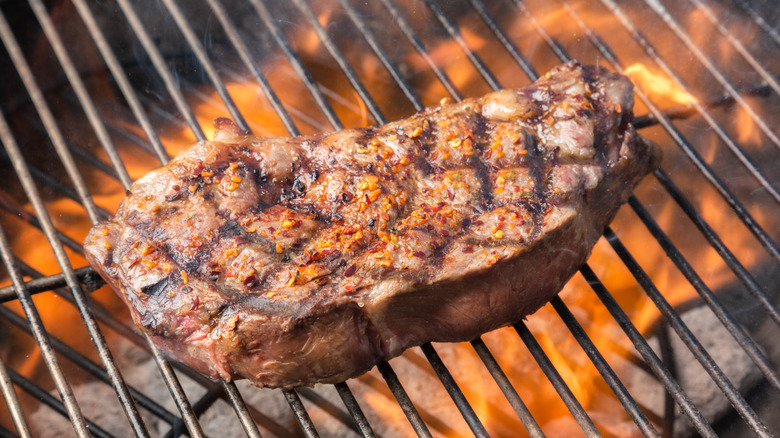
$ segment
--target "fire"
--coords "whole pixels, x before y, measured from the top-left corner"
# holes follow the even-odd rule
[[[692,95],[681,89],[668,77],[657,72],[653,72],[643,64],[639,63],[635,63],[625,69],[625,74],[642,90],[658,103],[665,105],[685,105],[694,103],[697,100]]]
[[[527,325],[583,407],[604,427],[632,422],[550,304],[528,318]],[[505,327],[482,337],[537,421],[546,432],[576,429],[574,420],[514,330]],[[436,346],[480,419],[493,435],[513,435],[524,428],[469,343]],[[618,216],[612,227],[673,306],[696,297],[696,292],[672,264],[628,206]],[[729,281],[732,276],[718,254],[704,241],[675,204],[656,189],[649,189],[650,180],[639,190],[641,199],[651,199],[653,216],[673,241],[691,250],[686,254],[712,289]],[[577,273],[560,296],[619,375],[623,370],[610,358],[617,355],[615,345],[628,352],[634,348],[584,279]],[[600,240],[588,262],[641,332],[645,332],[659,319],[659,312],[606,241]],[[332,129],[285,59],[269,57],[269,81],[302,133],[326,132]],[[429,397],[433,392],[446,401],[447,396],[432,371],[413,372],[414,380],[406,381],[404,372],[429,366],[412,351],[392,362],[413,402],[429,412],[433,430],[447,436],[453,430],[437,418],[447,414],[459,421],[455,408]],[[250,78],[231,78],[226,88],[256,136],[286,136],[287,130],[256,83]],[[752,250],[755,241],[734,216],[722,214],[727,208],[714,190],[704,189],[696,201],[703,217],[726,239],[730,248],[748,265],[761,262]],[[381,63],[364,53],[351,53],[352,47],[338,42],[350,60],[357,58],[360,76],[388,117],[411,114],[410,106],[401,93],[389,86]],[[455,41],[444,37],[429,46],[431,57],[444,68],[463,95],[474,96],[489,90]],[[624,71],[654,101],[664,106],[691,105],[697,99],[677,85],[673,80],[637,61]],[[373,122],[366,107],[349,85],[342,82],[339,70],[332,70],[335,78],[317,77],[319,85],[346,126],[365,126]],[[61,337],[87,340],[74,307],[63,304],[59,297],[46,293],[35,298],[47,328]],[[60,272],[46,239],[31,227],[19,226],[13,229],[15,254],[46,275]],[[413,51],[399,52],[397,62],[410,69],[409,75],[423,100],[432,104],[447,93],[429,70],[428,63]],[[230,115],[216,93],[209,88],[188,90],[193,110],[207,138],[214,138],[213,119]],[[58,228],[78,241],[91,225],[80,207],[71,201],[59,200],[48,203]],[[383,421],[391,424],[407,421],[391,394],[364,390],[359,401]],[[112,212],[124,196],[124,189],[108,177],[97,173],[88,177],[97,203]],[[523,36],[525,45],[532,48],[533,65],[551,65],[558,62],[542,49],[544,43],[527,27],[527,20],[518,18],[509,33]],[[190,129],[171,124],[157,128],[167,151],[174,156],[196,140]],[[502,48],[483,35],[466,27],[462,34],[485,60],[508,58]],[[150,155],[124,152],[123,159],[134,180],[160,164]],[[312,31],[294,35],[301,57],[322,58],[322,45]],[[760,144],[756,126],[742,109],[734,119],[741,143]],[[537,19],[546,29],[567,29],[568,13],[560,7]],[[113,312],[124,315],[122,303],[106,288],[93,295]],[[520,86],[527,80],[497,71],[506,86]],[[31,346],[32,356],[22,369],[33,375],[38,352]],[[577,38],[566,31],[557,36],[567,48]],[[69,251],[72,264],[77,267],[87,264],[82,257]],[[327,28],[332,13],[326,11],[318,15],[319,22]],[[614,18],[600,20],[599,25],[616,26]],[[776,219],[759,216],[760,222],[774,224]],[[128,129],[142,136],[137,126],[127,125]],[[138,151],[134,146],[123,145],[123,151]],[[694,14],[690,19],[698,22],[702,17]],[[589,22],[603,15],[593,13]],[[372,378],[381,381],[376,369]],[[426,403],[440,403],[432,408]]]

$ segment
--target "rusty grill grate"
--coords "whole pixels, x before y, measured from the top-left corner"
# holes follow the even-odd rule
[[[211,16],[208,27],[195,28],[182,2],[166,0],[144,4],[124,0],[98,5],[78,0],[47,6],[40,0],[29,0],[27,7],[0,2],[0,37],[4,46],[2,74],[24,91],[21,100],[7,99],[0,117],[0,141],[30,210],[2,196],[3,215],[15,217],[45,234],[61,273],[44,276],[14,253],[7,233],[0,233],[0,254],[12,285],[0,290],[2,302],[19,302],[24,318],[6,306],[0,306],[2,321],[31,333],[59,397],[51,396],[45,385],[0,362],[0,385],[15,431],[0,427],[0,436],[30,436],[29,422],[16,391],[25,392],[70,420],[77,435],[111,436],[82,412],[62,365],[64,359],[113,389],[135,435],[151,436],[138,406],[169,426],[165,436],[205,436],[199,418],[218,398],[229,402],[248,436],[259,437],[258,419],[266,419],[261,407],[247,406],[236,383],[211,381],[166,359],[151,342],[92,300],[89,294],[103,284],[89,267],[73,269],[67,252],[81,253],[80,243],[55,226],[46,203],[51,193],[76,201],[92,224],[109,214],[92,199],[97,193],[85,183],[84,167],[104,173],[128,189],[133,180],[114,139],[130,135],[107,120],[84,78],[83,53],[96,52],[99,65],[89,67],[110,73],[112,86],[125,101],[117,104],[135,121],[138,150],[164,163],[170,158],[153,118],[182,120],[196,140],[207,139],[189,97],[187,68],[195,68],[201,81],[215,91],[230,116],[242,129],[252,129],[232,97],[225,79],[241,76],[252,78],[290,135],[300,135],[301,111],[284,104],[264,72],[277,61],[257,60],[256,45],[272,46],[295,73],[332,129],[345,127],[333,105],[341,100],[322,84],[318,71],[305,63],[285,21],[277,16],[278,3],[253,0],[239,9],[264,30],[260,42],[256,34],[242,32],[234,10],[218,0],[208,0],[200,7]],[[637,117],[637,127],[655,134],[666,149],[676,147],[708,188],[712,188],[754,240],[752,251],[776,273],[780,251],[765,216],[778,215],[777,154],[780,140],[771,119],[755,109],[754,96],[776,104],[780,92],[774,63],[730,29],[728,19],[719,16],[708,0],[689,0],[685,7],[706,19],[751,73],[755,82],[734,84],[727,71],[688,33],[679,8],[668,8],[659,0],[630,1],[691,57],[670,59],[645,36],[633,10],[613,0],[601,0],[598,5],[644,52],[645,57],[681,90],[692,93],[680,73],[686,63],[698,63],[715,84],[711,99],[697,99],[670,110],[662,109],[640,84],[635,93],[648,113]],[[464,97],[463,87],[431,52],[430,32],[422,32],[410,15],[421,14],[453,44],[453,56],[464,56],[488,90],[521,85],[525,80],[504,84],[505,78],[494,73],[495,59],[484,60],[456,10],[462,8],[490,32],[491,44],[502,49],[501,63],[513,63],[531,81],[539,75],[522,38],[508,33],[499,12],[510,10],[529,25],[527,35],[543,42],[558,62],[573,58],[605,63],[618,72],[626,69],[614,49],[622,42],[602,33],[580,6],[565,0],[551,2],[574,25],[571,31],[579,36],[567,45],[552,35],[538,3],[508,0],[502,5],[474,0],[442,5],[433,0],[398,5],[392,0],[379,1],[386,23],[366,17],[365,6],[349,0],[336,0],[332,6],[355,30],[370,50],[363,55],[377,59],[414,111],[423,109],[425,100],[391,52],[395,44],[408,44],[445,94],[458,101]],[[636,349],[633,359],[656,378],[667,392],[666,416],[658,418],[637,402],[561,297],[550,303],[643,436],[673,435],[674,410],[678,408],[702,436],[716,436],[715,430],[678,383],[667,354],[654,350],[590,265],[579,271]],[[605,240],[672,329],[709,375],[745,425],[759,437],[773,433],[721,369],[665,296],[665,287],[649,275],[614,230],[606,230]],[[698,272],[655,218],[659,215],[637,196],[628,201],[633,214],[748,356],[775,397],[780,389],[780,377],[766,352],[707,284],[707,273]],[[739,288],[747,293],[756,313],[780,326],[780,312],[749,263],[737,257],[699,210],[687,187],[680,189],[667,169],[659,169],[651,183],[658,196],[671,200],[733,274]],[[339,39],[332,36],[338,29],[324,27],[313,3],[296,0],[288,8],[297,16],[296,26],[312,31],[349,88],[341,95],[353,93],[375,124],[389,121]],[[273,434],[319,435],[304,402],[329,409],[335,418],[362,436],[375,435],[359,401],[346,382],[334,386],[346,410],[328,405],[310,388],[282,392],[300,426],[300,430],[279,430],[272,421],[260,421]],[[178,410],[167,410],[158,400],[127,383],[103,333],[106,328],[151,353]],[[45,328],[32,295],[53,292],[76,307],[98,354],[99,364]],[[725,146],[769,212],[755,217],[755,198],[736,192],[722,175],[729,169],[715,168],[680,122],[691,117],[716,136],[719,147]],[[512,326],[582,430],[589,437],[601,432],[523,320]],[[477,338],[470,343],[530,436],[544,436],[543,430],[519,395],[525,382],[510,381],[484,340]],[[425,344],[420,349],[474,436],[488,436],[488,430],[433,345]],[[83,111],[86,123],[108,161],[72,142],[62,129],[49,97],[52,89]],[[377,368],[412,428],[419,436],[432,436],[430,421],[425,421],[391,365],[383,361]],[[767,5],[747,0],[738,0],[727,9],[746,18],[775,53],[780,42]],[[737,108],[759,132],[769,164],[760,161],[720,120],[723,107]],[[51,143],[65,174],[53,174],[25,155],[28,130]],[[33,39],[26,26],[15,25],[23,16],[33,16],[47,43],[63,75],[37,68]],[[139,54],[131,61],[119,58],[108,20],[99,20],[96,10],[113,10],[117,27],[129,29]],[[150,26],[139,12],[145,6],[157,7],[172,28],[164,37],[179,40],[182,53],[171,54],[162,50],[159,29]],[[67,46],[58,17],[65,11],[74,11],[90,38],[88,49]],[[155,78],[156,89],[140,87],[134,77],[139,58],[144,60],[145,73]],[[200,398],[188,398],[179,379],[183,374],[203,388]],[[225,46],[216,48],[207,34],[217,30],[225,35]],[[37,116],[31,121],[15,111],[30,102]],[[230,50],[234,65],[222,61],[224,47]],[[157,100],[170,102],[175,114],[168,112]],[[391,26],[395,41],[389,40],[383,26]]]

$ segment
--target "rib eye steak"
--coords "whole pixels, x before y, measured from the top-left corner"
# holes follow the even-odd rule
[[[135,322],[170,355],[213,378],[247,378],[259,387],[290,387],[343,380],[361,374],[381,360],[428,341],[463,341],[519,320],[550,300],[585,261],[603,230],[643,176],[659,164],[659,148],[638,136],[632,124],[633,86],[625,76],[572,62],[558,67],[524,89],[495,91],[483,97],[433,106],[409,118],[382,126],[291,138],[259,138],[242,133],[231,120],[217,119],[214,140],[197,143],[164,166],[137,180],[112,219],[96,225],[85,240],[86,257],[129,306]]]

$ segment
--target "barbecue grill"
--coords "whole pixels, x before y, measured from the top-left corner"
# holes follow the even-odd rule
[[[770,436],[780,431],[776,414],[780,390],[777,299],[778,233],[779,117],[778,10],[759,0],[615,1],[452,1],[307,2],[129,1],[104,2],[0,2],[0,28],[3,92],[0,137],[3,146],[0,233],[2,259],[0,385],[7,409],[0,413],[0,435],[11,436],[52,433],[64,419],[77,436],[223,434],[238,426],[249,436],[435,435],[668,436],[685,433]],[[664,148],[664,165],[642,184],[568,288],[537,315],[463,345],[423,345],[355,380],[334,385],[283,391],[255,389],[241,382],[211,381],[169,359],[131,325],[126,311],[82,258],[81,242],[89,225],[107,216],[135,178],[166,161],[187,142],[209,138],[209,118],[225,116],[257,135],[294,135],[388,122],[446,98],[457,100],[504,87],[524,86],[552,65],[572,59],[631,72],[640,64],[653,80],[637,77],[637,127]],[[696,391],[711,386],[726,408],[703,406]],[[548,401],[566,414],[553,422],[539,405]],[[578,356],[563,357],[555,342],[575,344]],[[526,368],[547,381],[520,380],[515,368]],[[708,382],[686,384],[690,369]],[[587,369],[598,379],[585,379],[579,373]],[[652,87],[667,83],[672,95]],[[652,303],[648,310],[638,311],[637,302]],[[600,398],[582,400],[589,390]],[[699,308],[709,317],[693,318]]]

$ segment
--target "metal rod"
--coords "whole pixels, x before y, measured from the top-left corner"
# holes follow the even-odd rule
[[[572,392],[555,367],[545,353],[523,321],[521,321],[512,325],[529,350],[536,361],[564,403],[586,435],[590,437],[600,437],[601,435],[592,420]]]
[[[613,317],[631,341],[647,365],[673,398],[682,411],[688,418],[702,437],[713,438],[717,436],[698,409],[674,379],[653,350],[625,313],[618,303],[610,294],[589,266],[586,264],[581,267],[580,272]]]
[[[379,0],[392,17],[395,22],[418,53],[429,66],[450,95],[457,101],[463,100],[463,96],[457,89],[452,81],[443,69],[431,58],[427,48],[414,30],[411,25],[398,8],[393,4],[392,0]]]
[[[237,31],[237,28],[229,17],[222,4],[219,0],[207,0],[207,1],[229,39],[245,65],[249,70],[287,130],[293,136],[298,136],[300,133],[275,92],[270,85],[267,79],[260,69],[241,36]]]
[[[644,436],[649,437],[660,437],[660,435],[650,422],[641,409],[585,332],[574,316],[564,303],[560,297],[557,296],[551,300],[551,304],[590,359],[605,381],[610,387],[627,412],[632,418],[637,425]]]
[[[362,436],[367,437],[375,437],[376,435],[370,425],[358,403],[345,381],[334,385],[338,393],[353,419]]]
[[[350,4],[348,0],[338,0],[339,3],[346,11],[351,20],[356,26],[377,57],[407,98],[412,104],[416,111],[421,111],[424,107],[418,95],[405,79],[394,62],[390,58],[381,46],[378,39],[369,28],[365,20],[363,20],[354,7]]]
[[[719,367],[669,303],[652,282],[649,277],[610,228],[606,228],[604,236],[632,274],[642,287],[664,317],[712,379],[718,386],[735,409],[757,435],[767,437],[771,435],[766,427]]]
[[[42,388],[12,369],[8,369],[10,377],[13,383],[61,415],[65,416],[69,416],[67,409],[67,402],[64,407],[62,403]],[[85,421],[85,427],[83,431],[77,430],[77,434],[84,437],[111,438],[111,435],[87,418]]]
[[[683,211],[700,231],[723,260],[746,287],[748,291],[761,305],[769,314],[773,321],[780,326],[780,312],[759,284],[728,248],[718,235],[697,211],[687,198],[683,195],[668,175],[661,169],[656,169],[654,175],[669,193]]]
[[[520,420],[531,438],[541,438],[545,436],[542,430],[531,413],[498,363],[481,338],[476,338],[470,342],[478,355]]]
[[[417,435],[422,438],[432,437],[431,434],[411,400],[398,379],[396,374],[389,364],[385,360],[377,364],[377,368],[380,372],[386,382]]]
[[[444,12],[435,0],[425,0],[428,7],[434,14],[439,22],[453,39],[460,46],[464,53],[487,83],[491,89],[498,90],[502,88],[499,82],[479,56],[468,44],[463,37],[458,27]]]
[[[54,350],[104,383],[111,384],[110,380],[106,372],[99,365],[80,353],[58,338],[47,332],[46,335],[48,336]],[[138,404],[164,421],[171,424],[177,419],[172,413],[153,400],[131,386],[129,386],[130,393]],[[31,327],[26,320],[14,312],[4,306],[0,306],[0,316],[1,316],[16,326],[32,335]]]
[[[343,125],[330,104],[325,97],[309,71],[307,70],[299,56],[295,53],[290,44],[279,27],[271,16],[267,8],[262,0],[249,0],[255,9],[265,25],[271,32],[273,37],[312,96],[315,100],[329,122],[334,129],[342,129]]]
[[[740,345],[776,391],[780,392],[780,377],[766,357],[743,329],[726,310],[714,294],[707,286],[671,241],[636,198],[632,196],[629,200],[629,204],[677,267],[695,289],[728,331]],[[770,313],[778,314],[778,309],[770,301],[768,304]]]
[[[305,435],[310,438],[317,438],[319,435],[300,398],[294,389],[289,390],[284,390],[283,393],[302,429]]]
[[[68,151],[64,136],[58,126],[55,118],[48,106],[33,73],[22,52],[21,48],[16,40],[4,15],[0,12],[0,38],[3,42],[15,68],[21,79],[48,133],[53,145],[83,204],[91,221],[95,222],[99,220],[99,214],[83,179],[79,172],[74,160]]]
[[[142,106],[135,90],[130,83],[125,72],[110,46],[104,34],[98,25],[93,14],[84,0],[73,0],[74,5],[86,26],[88,31],[117,84],[136,119],[141,126],[154,151],[161,163],[166,163],[170,158]]]
[[[538,80],[539,75],[528,59],[520,53],[520,51],[516,46],[500,28],[496,21],[485,6],[482,0],[470,0],[472,5],[485,23],[491,30],[505,49],[520,67],[526,75],[532,81]]]
[[[690,104],[705,120],[715,133],[753,176],[776,202],[780,203],[780,193],[752,160],[731,136],[727,134],[721,125],[714,118],[699,99],[694,99]],[[612,12],[639,45],[644,49],[646,53],[667,75],[679,88],[690,95],[690,91],[684,82],[665,61],[641,32],[635,27],[633,23],[614,0],[600,0]],[[568,1],[563,1],[571,14],[585,26],[568,3]],[[725,93],[733,101],[737,101],[731,93]],[[736,94],[741,97],[741,93]]]
[[[24,190],[33,207],[45,235],[54,253],[58,263],[66,279],[67,284],[75,299],[78,310],[110,378],[121,405],[136,435],[141,436],[148,436],[148,432],[127,387],[93,315],[90,311],[86,298],[72,267],[62,244],[57,237],[57,233],[46,208],[27,168],[26,163],[16,143],[12,138],[3,118],[1,129],[5,147],[22,184]]]
[[[319,22],[310,6],[303,0],[291,0],[303,15],[306,20],[315,32],[325,48],[329,52],[340,68],[352,87],[366,106],[369,112],[378,124],[383,124],[387,122],[380,110],[355,72],[349,64],[342,52],[340,51]]]
[[[45,363],[63,402],[68,415],[78,436],[85,437],[89,435],[86,422],[76,401],[71,388],[66,379],[59,364],[45,330],[41,319],[29,293],[24,286],[22,277],[15,264],[12,251],[1,225],[0,227],[0,256],[3,260],[7,272],[13,283],[21,306],[31,326],[32,332],[38,345]],[[14,161],[24,160],[20,154],[4,117],[0,111],[0,139],[9,153],[10,158]],[[4,18],[1,14],[0,19],[5,24]]]
[[[485,437],[489,436],[486,430],[461,390],[435,350],[431,343],[425,343],[420,347],[440,380],[447,391],[469,427],[476,437]]]
[[[777,45],[780,45],[780,34],[776,28],[769,25],[759,12],[757,12],[753,6],[746,0],[734,0],[734,2],[748,14],[762,30],[764,30]]]
[[[721,21],[703,1],[699,0],[688,0],[697,7],[719,32],[743,58],[749,64],[753,67],[756,71],[779,96],[780,94],[780,86],[774,76],[769,72],[764,67],[724,25]]]
[[[24,287],[32,294],[50,291],[54,289],[66,286],[64,274],[60,273],[32,280],[23,283]],[[102,285],[106,284],[90,265],[73,270],[80,283],[90,285],[87,289],[96,289],[98,284]],[[0,289],[0,302],[6,302],[16,298],[14,286],[8,286]]]
[[[635,93],[643,102],[661,124],[667,132],[705,177],[718,191],[731,208],[748,228],[758,239],[764,248],[775,258],[780,262],[780,248],[755,220],[752,216],[714,172],[677,128],[649,98],[641,89],[636,88]],[[622,72],[624,68],[610,48],[580,20],[577,14],[571,15],[578,23],[591,42],[600,52],[617,70]],[[572,9],[568,8],[571,14]]]
[[[238,417],[248,437],[253,438],[261,438],[261,435],[254,420],[253,420],[244,400],[234,382],[225,380],[221,380],[224,391],[237,414]]]
[[[27,0],[30,5],[40,24],[63,70],[85,113],[90,124],[118,175],[120,180],[125,187],[130,186],[131,180],[124,164],[92,100],[80,75],[72,61],[64,44],[53,24],[46,9],[41,0]]]
[[[743,108],[753,121],[772,143],[780,148],[780,139],[766,123],[744,99],[740,96],[735,87],[694,42],[659,0],[644,0],[644,3],[648,6],[666,23],[669,28],[685,45],[691,52],[705,67],[714,78],[732,95],[739,106]]]
[[[185,119],[189,127],[199,141],[206,140],[206,137],[195,116],[168,68],[164,59],[128,0],[117,0],[118,3],[135,34],[139,39],[166,88],[178,110]]]
[[[210,79],[214,88],[227,108],[237,125],[244,130],[250,130],[249,126],[240,111],[237,107],[229,93],[226,86],[220,77],[216,68],[206,53],[206,51],[186,18],[177,5],[174,0],[162,0],[194,54]]]
[[[0,389],[4,398],[16,430],[20,437],[25,438],[31,437],[31,434],[12,382],[9,374],[4,362],[0,359]],[[6,308],[0,305],[0,308],[4,309]]]

